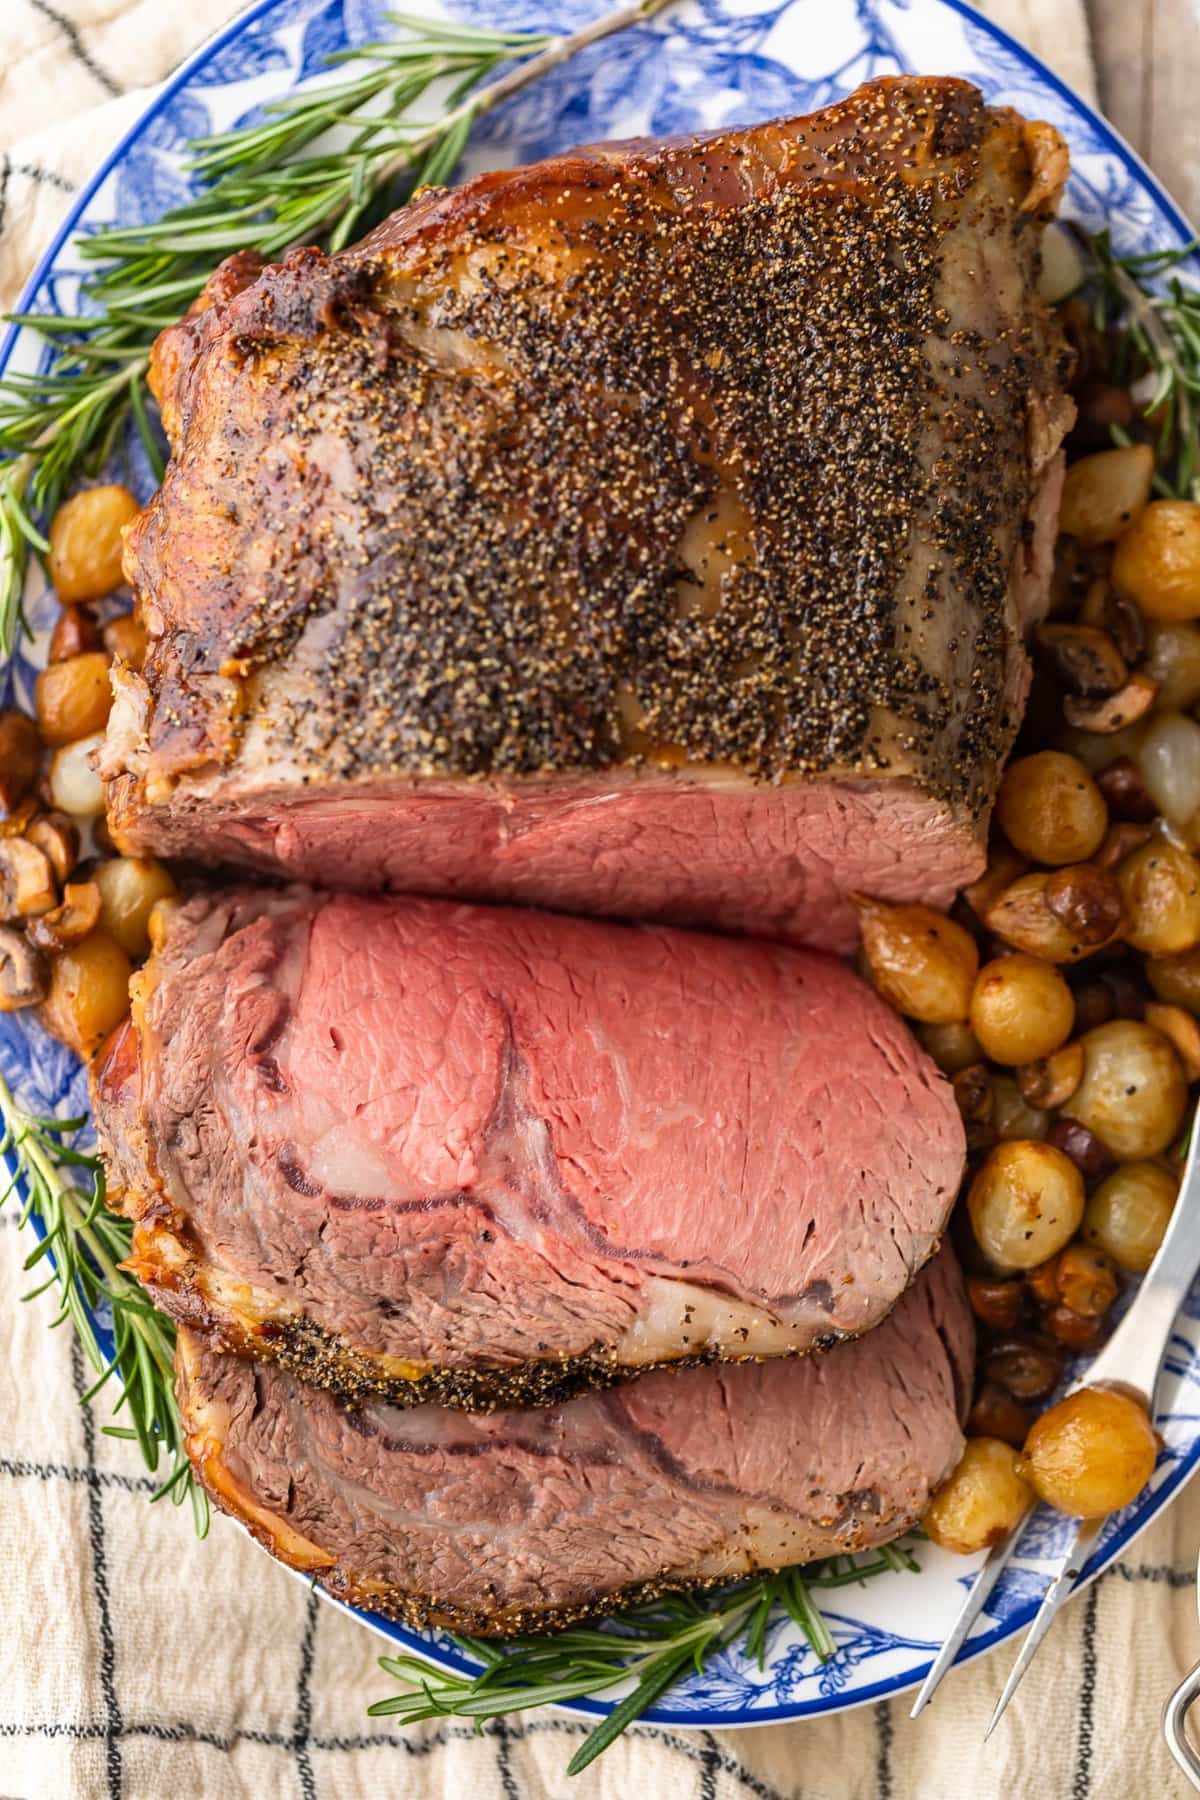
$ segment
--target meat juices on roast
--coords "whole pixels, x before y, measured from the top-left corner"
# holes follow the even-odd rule
[[[1066,421],[1062,338],[1035,290],[1041,233],[1067,172],[1062,140],[952,79],[906,77],[877,81],[813,116],[690,138],[597,146],[423,196],[338,257],[303,249],[266,270],[244,255],[221,267],[201,310],[159,339],[153,373],[173,454],[164,485],[129,534],[127,568],[150,635],[144,672],[122,671],[104,758],[113,828],[122,846],[246,865],[346,887],[459,895],[758,932],[844,950],[855,938],[850,892],[944,902],[982,867],[985,822],[1028,684],[1021,625],[1045,603]]]
[[[161,1306],[181,1322],[343,1393],[476,1406],[543,1401],[659,1362],[801,1351],[877,1325],[937,1245],[962,1172],[965,1140],[950,1088],[895,1014],[838,960],[781,946],[508,909],[272,890],[236,890],[193,898],[173,911],[135,988],[133,1015],[96,1074],[96,1117],[108,1151],[113,1199],[137,1220],[132,1264]]]
[[[970,1384],[974,1332],[954,1258],[944,1249],[870,1339],[842,1345],[824,1357],[662,1373],[549,1408],[471,1415],[429,1405],[400,1412],[377,1401],[351,1412],[282,1371],[211,1350],[189,1331],[180,1333],[176,1377],[190,1452],[209,1492],[284,1561],[311,1574],[337,1596],[418,1625],[432,1622],[495,1636],[551,1626],[650,1596],[889,1541],[914,1524],[963,1448],[960,1421]]]

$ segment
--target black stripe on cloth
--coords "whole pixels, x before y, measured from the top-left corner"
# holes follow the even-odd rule
[[[715,1740],[709,1732],[701,1733],[703,1746],[700,1757],[701,1769],[697,1800],[716,1800],[716,1782],[720,1767],[720,1752]]]
[[[152,1494],[156,1492],[160,1484],[148,1477],[136,1478],[121,1473],[61,1464],[51,1464],[0,1458],[0,1474],[20,1479],[37,1479],[43,1481],[63,1480],[69,1483],[83,1483],[102,1489],[117,1489],[125,1492]]]
[[[892,1800],[893,1791],[892,1756],[894,1733],[890,1704],[887,1700],[879,1700],[873,1709],[876,1737],[876,1800]]]
[[[77,184],[56,171],[47,169],[35,164],[24,162],[12,165],[12,173],[39,184],[50,186],[67,195],[74,195],[77,191]]]
[[[122,1717],[116,1689],[116,1653],[110,1603],[102,1499],[99,1480],[87,1482],[89,1527],[93,1564],[93,1583],[98,1612],[101,1643],[100,1677],[106,1712],[106,1770],[109,1800],[120,1800],[123,1788],[123,1768],[120,1744]],[[90,1402],[81,1404],[87,1470],[97,1474],[95,1462],[95,1422]],[[77,1338],[71,1344],[71,1370],[73,1383],[81,1401],[87,1387],[82,1349]]]
[[[471,1726],[445,1725],[419,1738],[390,1732],[352,1736],[309,1736],[309,1748],[317,1751],[354,1752],[377,1749],[402,1752],[415,1760],[430,1755],[450,1742],[485,1743]],[[134,1722],[124,1725],[124,1737],[146,1737],[165,1742],[193,1742],[227,1752],[241,1742],[294,1751],[294,1736],[242,1728],[225,1735],[199,1728],[187,1722]],[[41,1723],[0,1723],[0,1738],[37,1737],[93,1741],[105,1737],[108,1728],[103,1724]],[[795,1800],[755,1775],[713,1742],[718,1770],[740,1784],[756,1800]],[[541,1736],[558,1735],[578,1739],[590,1728],[577,1721],[548,1718],[505,1726],[510,1744]],[[629,1735],[659,1744],[702,1766],[713,1754],[671,1732],[634,1727]]]
[[[1081,1674],[1080,1678],[1076,1764],[1070,1800],[1088,1800],[1091,1790],[1095,1690],[1097,1669],[1096,1644],[1096,1627],[1099,1587],[1098,1582],[1089,1588],[1084,1607]]]
[[[496,1768],[505,1800],[521,1800],[520,1790],[511,1765],[512,1734],[506,1720],[501,1717],[496,1719],[492,1735],[496,1758]]]
[[[757,1800],[796,1800],[796,1790],[792,1789],[788,1796],[749,1770],[730,1754],[717,1746],[714,1738],[711,1746],[717,1750],[719,1772],[738,1783]],[[703,1764],[708,1751],[699,1747],[693,1739],[686,1739],[671,1731],[634,1727],[630,1735],[664,1746],[680,1754],[693,1763]],[[586,1728],[572,1721],[548,1718],[521,1722],[508,1727],[510,1739],[515,1742],[532,1736],[557,1734],[577,1736]],[[419,1752],[420,1745],[410,1743],[409,1748]]]
[[[1150,1583],[1166,1585],[1173,1589],[1189,1589],[1195,1587],[1197,1579],[1195,1568],[1190,1567],[1176,1568],[1165,1565],[1129,1565],[1118,1561],[1105,1574],[1106,1579],[1110,1574],[1130,1584]]]
[[[66,39],[75,58],[92,76],[95,81],[110,95],[115,97],[123,92],[121,85],[98,63],[85,46],[73,21],[45,0],[28,0],[33,9],[59,30]]]
[[[309,1595],[302,1638],[296,1696],[296,1708],[291,1744],[296,1760],[301,1800],[316,1800],[316,1787],[310,1752],[312,1707],[311,1680],[320,1603],[318,1593],[313,1589]]]

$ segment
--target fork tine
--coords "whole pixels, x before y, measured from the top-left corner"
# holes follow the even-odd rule
[[[1048,1588],[1038,1613],[1030,1628],[984,1735],[985,1743],[994,1730],[1031,1663],[1041,1642],[1057,1614],[1073,1589],[1106,1521],[1101,1519],[1079,1521],[1074,1539],[1057,1574]]]
[[[909,1716],[916,1719],[930,1701],[965,1641],[975,1620],[1011,1558],[1030,1515],[1027,1511],[1006,1538],[993,1547],[966,1596],[954,1625],[931,1666]]]

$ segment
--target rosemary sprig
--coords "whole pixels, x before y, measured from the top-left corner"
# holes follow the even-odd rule
[[[1157,428],[1155,491],[1169,497],[1200,499],[1200,285],[1184,281],[1176,271],[1200,250],[1200,238],[1180,247],[1140,254],[1116,255],[1108,228],[1090,235],[1074,224],[1071,232],[1084,252],[1093,325],[1101,334],[1116,331],[1116,361],[1110,373],[1114,384],[1125,388],[1141,381],[1153,382],[1153,391],[1143,403],[1143,412]],[[1109,429],[1118,445],[1131,442],[1129,434],[1116,424]]]
[[[48,549],[41,524],[76,481],[99,472],[131,420],[156,471],[162,458],[147,408],[145,382],[153,338],[186,310],[219,260],[238,249],[255,249],[270,257],[301,241],[338,249],[417,187],[445,182],[457,163],[473,125],[480,117],[590,44],[652,16],[671,0],[632,0],[567,36],[481,30],[399,14],[389,15],[403,35],[329,58],[348,71],[342,80],[321,81],[266,107],[259,122],[198,141],[190,166],[207,184],[195,199],[144,225],[105,228],[77,241],[82,256],[102,266],[84,283],[81,310],[73,315],[11,315],[40,332],[52,346],[47,368],[37,373],[11,374],[0,387],[0,528],[0,656],[10,655],[21,620],[21,602],[29,554]],[[447,90],[444,109],[433,124],[413,119],[412,108],[435,88]],[[480,86],[502,64],[516,64],[498,79]]]
[[[82,1399],[89,1400],[112,1380],[121,1389],[115,1412],[124,1414],[130,1423],[103,1427],[109,1435],[136,1440],[146,1466],[155,1474],[165,1456],[167,1472],[154,1498],[169,1494],[176,1504],[190,1498],[197,1533],[203,1537],[208,1525],[208,1499],[192,1479],[173,1387],[174,1330],[119,1265],[130,1252],[131,1225],[105,1210],[105,1176],[99,1158],[76,1149],[73,1142],[85,1120],[34,1116],[20,1107],[7,1083],[0,1076],[0,1165],[6,1161],[12,1176],[0,1199],[7,1200],[23,1178],[27,1192],[19,1223],[37,1216],[45,1233],[24,1263],[27,1270],[49,1270],[27,1300],[57,1286],[61,1304],[53,1325],[69,1321],[97,1378]],[[107,1308],[114,1348],[110,1356],[100,1342],[94,1315]]]
[[[782,1611],[802,1630],[818,1659],[825,1662],[837,1649],[813,1597],[813,1590],[860,1583],[886,1573],[919,1568],[910,1548],[898,1543],[867,1557],[840,1556],[823,1563],[766,1574],[713,1595],[665,1597],[629,1612],[611,1626],[571,1629],[549,1636],[526,1636],[499,1645],[468,1637],[453,1637],[458,1647],[484,1666],[476,1677],[440,1670],[410,1653],[380,1658],[380,1667],[401,1685],[400,1692],[367,1708],[370,1715],[398,1717],[405,1725],[435,1717],[458,1716],[476,1723],[534,1708],[599,1695],[632,1681],[631,1691],[587,1736],[568,1764],[568,1776],[583,1770],[690,1668],[700,1673],[713,1656],[741,1639],[750,1657],[764,1666],[768,1623]]]

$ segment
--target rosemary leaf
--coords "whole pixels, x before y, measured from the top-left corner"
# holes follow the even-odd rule
[[[1200,246],[1200,239],[1176,248],[1131,255],[1117,255],[1107,229],[1091,235],[1074,223],[1068,228],[1085,256],[1093,324],[1099,333],[1119,332],[1113,379],[1128,387],[1144,376],[1154,379],[1153,393],[1143,413],[1158,420],[1154,491],[1163,496],[1200,500],[1200,419],[1196,410],[1200,392],[1200,284],[1182,279],[1179,271],[1192,263]],[[1129,434],[1114,424],[1109,430],[1115,444],[1131,442]]]
[[[568,1763],[567,1774],[574,1777],[594,1760],[669,1687],[691,1659],[691,1647],[665,1656],[642,1676],[633,1692],[617,1705],[609,1715],[587,1737]]]
[[[86,1403],[112,1381],[118,1390],[115,1410],[126,1412],[129,1423],[103,1427],[110,1435],[131,1437],[137,1443],[147,1468],[154,1473],[165,1455],[169,1467],[165,1485],[180,1502],[190,1495],[198,1534],[204,1536],[208,1520],[207,1498],[194,1484],[173,1387],[174,1327],[151,1308],[139,1287],[119,1266],[131,1252],[131,1225],[104,1209],[104,1169],[98,1157],[83,1153],[68,1140],[83,1122],[40,1118],[21,1108],[7,1083],[0,1076],[0,1148],[28,1189],[20,1224],[37,1216],[45,1233],[24,1262],[27,1269],[48,1261],[52,1270],[47,1282],[24,1298],[57,1286],[61,1303],[56,1323],[69,1320],[96,1377],[81,1399]],[[113,1354],[105,1354],[93,1316],[105,1304],[112,1318]],[[77,1171],[90,1179],[86,1189],[77,1183]]]

